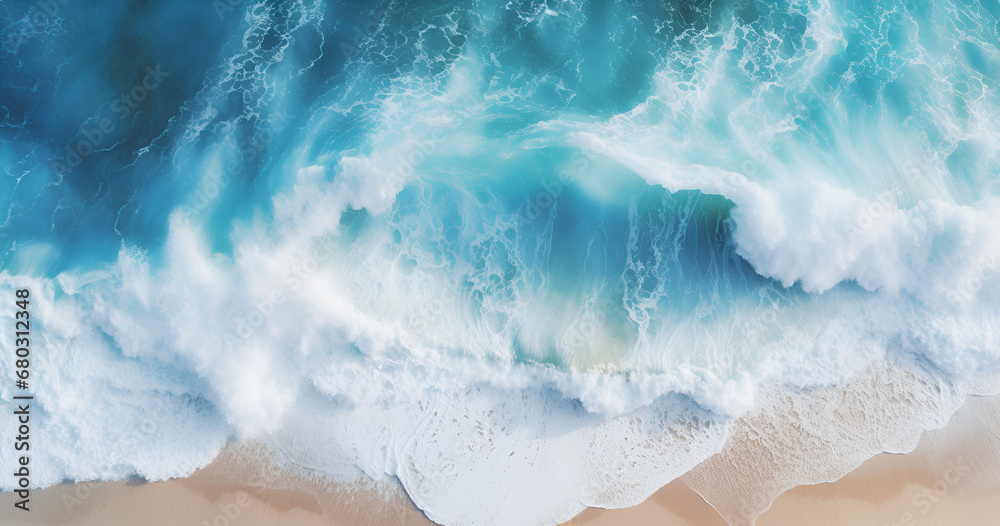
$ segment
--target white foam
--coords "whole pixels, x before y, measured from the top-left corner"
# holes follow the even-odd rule
[[[38,325],[35,387],[38,413],[35,485],[138,474],[153,480],[182,476],[209,462],[228,437],[261,440],[288,462],[334,477],[397,478],[428,516],[445,524],[555,524],[590,506],[630,506],[705,460],[724,465],[710,475],[698,470],[688,479],[730,516],[747,519],[790,483],[826,480],[880,450],[905,451],[923,430],[939,426],[967,393],[993,390],[987,378],[999,362],[1000,224],[997,199],[926,194],[949,187],[948,180],[910,182],[893,173],[912,144],[895,151],[867,138],[833,137],[842,147],[826,157],[801,144],[792,152],[765,149],[754,170],[738,171],[710,134],[689,132],[729,118],[743,146],[796,133],[796,119],[773,105],[784,86],[769,85],[750,95],[729,94],[724,73],[736,33],[728,33],[721,48],[706,45],[691,56],[675,57],[698,70],[686,80],[664,66],[656,77],[656,93],[631,111],[598,124],[554,117],[497,142],[486,137],[487,106],[510,95],[501,89],[480,97],[478,59],[472,52],[446,73],[444,86],[402,74],[378,102],[358,148],[334,153],[316,147],[314,131],[337,126],[356,100],[318,104],[302,135],[292,139],[275,179],[288,185],[273,201],[273,217],[258,216],[233,228],[231,254],[214,253],[196,219],[204,209],[175,212],[161,255],[126,247],[107,273],[66,272],[51,282],[0,273],[5,287],[31,286]],[[465,221],[457,234],[468,249],[486,252],[481,266],[392,239],[396,233],[445,237],[433,220],[393,226],[385,217],[407,186],[476,173],[476,166],[530,148],[603,143],[603,157],[670,191],[693,190],[729,198],[736,250],[761,274],[798,289],[753,340],[732,335],[742,323],[758,324],[755,298],[737,298],[731,310],[706,321],[696,311],[665,320],[633,342],[603,328],[602,338],[630,351],[622,356],[584,356],[600,365],[581,370],[565,337],[571,325],[597,317],[593,307],[541,296],[536,260],[546,259],[551,243],[528,255],[515,240],[519,220],[494,200],[453,203]],[[749,496],[718,481],[752,476],[726,464],[727,438],[758,433],[759,419],[806,430],[805,435],[766,437],[770,450],[788,454],[760,493]],[[809,16],[816,49],[793,58],[809,65],[789,88],[802,88],[844,41],[828,3]],[[211,90],[176,156],[182,159],[218,112],[213,103],[226,97]],[[370,223],[354,240],[338,229],[348,207],[366,209]],[[988,128],[990,109],[984,102],[971,130],[947,129],[950,145]],[[852,396],[858,413],[842,420],[830,392]],[[802,462],[801,454],[818,450],[838,453],[818,467]],[[595,192],[615,186],[600,172],[582,187]],[[870,371],[889,362],[913,382]],[[907,130],[874,126],[894,146]],[[878,431],[853,441],[847,423]],[[232,63],[221,74],[225,82],[245,64]],[[522,359],[554,355],[554,366]],[[10,426],[0,426],[0,442],[11,443]],[[879,426],[885,414],[900,418],[896,426]],[[219,166],[214,150],[199,167]],[[865,381],[883,382],[899,389],[873,389]],[[136,428],[140,439],[117,440]],[[869,407],[865,395],[883,397]],[[934,167],[948,151],[935,152]],[[828,118],[847,118],[838,108]]]

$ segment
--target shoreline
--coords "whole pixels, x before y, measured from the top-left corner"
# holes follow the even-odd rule
[[[32,511],[14,513],[12,492],[0,496],[0,525],[161,525],[190,524],[199,526],[264,525],[309,526],[359,524],[433,525],[395,482],[329,483],[279,468],[276,462],[262,456],[260,444],[228,445],[211,464],[186,478],[150,483],[127,481],[62,484],[32,492]],[[758,526],[809,525],[908,526],[936,524],[992,525],[1000,514],[1000,397],[970,397],[943,428],[924,433],[914,451],[902,454],[881,453],[862,462],[858,467],[833,482],[799,485],[781,493],[753,523]],[[723,516],[689,485],[685,476],[672,481],[637,506],[614,510],[587,508],[563,526],[659,525],[678,526],[727,526]]]
[[[1000,515],[1000,396],[987,397],[971,396],[942,428],[923,433],[914,451],[900,454],[879,453],[835,481],[798,485],[778,495],[752,523],[756,526],[818,525],[887,526],[916,526],[922,524],[953,524],[993,526]],[[679,526],[727,526],[723,516],[685,482],[686,475],[663,487],[639,505],[619,510],[589,508],[562,526],[662,525]]]

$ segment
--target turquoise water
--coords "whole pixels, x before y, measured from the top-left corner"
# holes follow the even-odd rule
[[[391,3],[249,2],[102,3],[98,10],[75,0],[5,3],[0,122],[4,222],[0,234],[1,280],[36,297],[40,425],[39,486],[69,479],[183,476],[209,461],[228,438],[264,439],[295,462],[337,477],[397,478],[429,517],[443,523],[553,523],[588,505],[629,506],[719,449],[732,420],[758,406],[757,393],[774,385],[806,390],[842,384],[879,360],[914,368],[963,394],[997,368],[1000,291],[1000,118],[998,2],[395,2]],[[148,422],[152,404],[168,408],[148,446],[118,448],[107,439]],[[628,469],[626,438],[643,437],[650,469]],[[546,469],[568,473],[555,484],[544,478]],[[621,423],[637,417],[650,423],[639,429]]]

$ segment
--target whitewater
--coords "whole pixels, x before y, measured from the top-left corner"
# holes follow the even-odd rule
[[[263,443],[285,467],[335,481],[396,480],[428,518],[442,524],[557,524],[589,507],[633,506],[680,476],[733,524],[749,524],[787,487],[836,479],[877,453],[910,451],[923,432],[941,427],[970,395],[1000,394],[1000,7],[995,0],[703,2],[481,1],[351,3],[289,2],[177,2],[139,6],[112,0],[95,10],[68,0],[43,18],[36,2],[5,2],[0,137],[4,217],[0,237],[3,290],[32,290],[33,488],[73,481],[181,478],[208,464],[231,441]],[[10,415],[13,381],[2,381],[0,409]],[[0,377],[13,378],[15,365],[5,354]],[[745,465],[718,456],[742,448]],[[3,425],[0,444],[14,443],[14,428]],[[13,331],[2,331],[2,348],[14,349]],[[2,470],[16,471],[14,456],[3,456]],[[3,326],[14,326],[13,310],[3,309]]]

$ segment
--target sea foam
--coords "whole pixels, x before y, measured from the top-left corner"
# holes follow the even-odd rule
[[[162,95],[179,97],[169,120],[137,115],[136,134],[150,134],[148,145],[121,141],[80,168],[78,179],[46,181],[29,208],[12,186],[10,236],[22,230],[0,279],[6,288],[31,288],[36,352],[32,388],[37,404],[32,483],[41,487],[67,480],[182,477],[211,462],[225,444],[257,444],[291,469],[332,480],[397,480],[428,518],[446,524],[556,524],[591,506],[617,508],[636,504],[680,476],[732,523],[748,523],[791,485],[835,479],[878,452],[910,450],[922,432],[940,427],[970,394],[996,394],[1000,328],[1000,230],[997,195],[996,13],[989,6],[940,3],[925,11],[898,3],[834,2],[645,8],[591,4],[399,6],[360,9],[300,1],[286,6],[246,5],[207,58],[174,77],[197,79]],[[58,232],[68,209],[75,224],[93,226],[91,249]],[[108,179],[116,154],[124,158],[117,170],[142,177]],[[25,127],[17,144],[41,141]],[[10,426],[0,426],[0,442],[13,441]],[[50,38],[73,40],[71,27]]]

